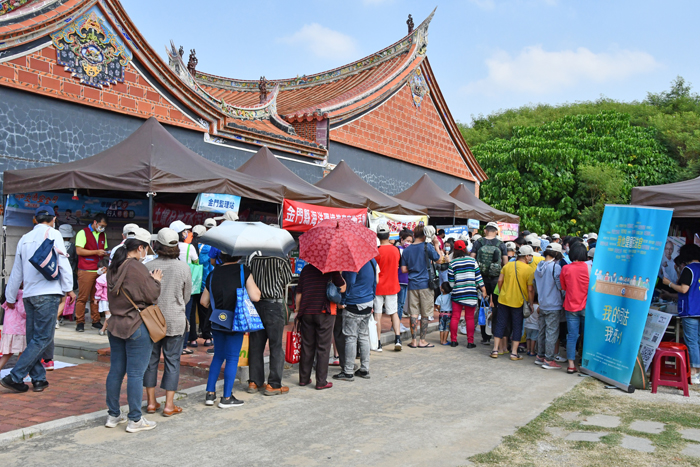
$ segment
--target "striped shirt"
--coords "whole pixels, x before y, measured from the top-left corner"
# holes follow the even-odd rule
[[[478,302],[477,289],[483,287],[484,284],[478,264],[473,258],[466,256],[451,260],[448,269],[448,280],[453,289],[451,293],[453,301],[471,306],[476,306]]]
[[[283,299],[285,295],[285,289],[292,279],[292,273],[289,261],[278,257],[255,257],[252,261],[250,267],[256,284],[260,290],[262,299]]]

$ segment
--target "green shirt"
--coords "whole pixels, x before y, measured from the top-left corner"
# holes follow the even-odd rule
[[[86,235],[84,229],[79,231],[76,235],[75,246],[78,247],[85,248],[87,242]],[[99,244],[99,238],[100,232],[92,231],[92,233],[95,237],[95,241]],[[107,249],[108,247],[106,233],[105,234],[105,241],[104,248]],[[96,272],[96,270],[88,272]]]

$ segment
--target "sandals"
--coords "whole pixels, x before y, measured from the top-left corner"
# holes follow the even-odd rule
[[[490,357],[496,359],[494,358],[498,358],[499,354],[499,352],[497,351],[493,351],[490,353]]]
[[[409,344],[406,345],[411,348],[415,348],[418,346],[409,343]]]
[[[190,355],[194,353],[194,351],[190,349],[183,349],[181,355]]]
[[[171,417],[171,416],[179,414],[183,412],[182,408],[178,406],[174,406],[173,410],[171,411],[163,410],[162,415],[165,417]]]
[[[577,369],[574,367],[568,367],[567,369],[567,373],[569,374],[573,374],[577,372]]]
[[[208,339],[204,341],[203,346],[205,347],[209,347],[213,346],[213,343],[211,339]]]
[[[510,360],[514,361],[523,360],[523,357],[519,355],[515,354],[511,354],[510,356]]]
[[[432,348],[436,347],[432,344],[428,344],[424,346],[418,345],[417,348]]]
[[[154,414],[156,413],[159,408],[160,410],[161,405],[160,403],[156,403],[155,407],[149,406],[147,406],[146,414]]]

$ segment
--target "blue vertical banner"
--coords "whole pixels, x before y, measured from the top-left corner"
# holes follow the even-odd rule
[[[630,392],[634,390],[629,385],[640,345],[669,228],[673,210],[667,209],[632,206],[608,205],[605,209],[598,237],[595,256],[591,271],[586,311],[581,371]]]

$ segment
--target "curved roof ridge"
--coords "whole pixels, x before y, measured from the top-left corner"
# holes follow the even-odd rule
[[[345,65],[333,69],[310,75],[285,79],[274,79],[268,80],[279,85],[282,90],[307,87],[331,81],[367,69],[372,68],[402,53],[408,52],[415,43],[423,47],[427,46],[427,29],[436,11],[437,6],[426,19],[410,33],[405,36],[398,41],[379,51]],[[241,91],[258,91],[258,81],[252,80],[234,79],[197,71],[195,79],[208,85]]]

